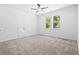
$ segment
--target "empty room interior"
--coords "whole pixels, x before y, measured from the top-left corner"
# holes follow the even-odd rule
[[[79,53],[78,54],[77,32],[77,25],[78,9],[78,5],[76,4],[0,4],[0,55],[78,55]]]

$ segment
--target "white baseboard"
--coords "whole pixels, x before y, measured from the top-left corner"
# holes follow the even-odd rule
[[[32,35],[21,36],[17,37],[19,36],[8,38],[1,40],[0,41],[1,42],[7,41],[10,40],[19,39],[27,37],[36,36],[38,34],[30,34]]]
[[[39,34],[37,35],[46,36],[56,38],[67,40],[71,40],[78,41],[73,39],[68,38],[58,37],[47,35],[43,34]]]
[[[72,40],[74,39],[70,39],[61,37],[56,37],[48,35],[40,34],[30,34],[32,35],[20,36],[18,38],[18,36],[10,38],[5,38],[7,39],[0,40],[0,42],[2,42],[15,39],[19,39],[28,37],[40,35],[42,36],[46,36],[56,38],[68,40]],[[73,40],[76,41],[78,40]]]

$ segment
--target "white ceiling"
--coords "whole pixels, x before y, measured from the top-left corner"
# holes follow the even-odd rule
[[[73,5],[74,4],[41,4],[41,7],[49,7],[43,11],[45,12],[39,11],[41,12],[36,13],[36,11],[30,9],[33,8],[37,8],[37,5],[35,4],[5,4],[2,6],[6,6],[7,7],[16,9],[20,11],[27,12],[29,11],[34,14],[39,15],[52,11],[54,11],[61,8]]]
[[[52,11],[54,11],[61,8],[67,7],[73,5],[71,4],[43,4],[42,7],[49,7],[43,11],[45,12],[40,11],[40,12],[36,14],[38,15],[42,14]]]

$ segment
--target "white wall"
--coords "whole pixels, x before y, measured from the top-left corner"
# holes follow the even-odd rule
[[[4,41],[12,39],[19,38],[24,36],[35,35],[36,33],[36,16],[33,14],[27,9],[26,8],[26,12],[24,12],[20,10],[8,7],[4,5],[0,5],[0,41]]]
[[[50,36],[63,38],[68,39],[77,40],[77,5],[75,5],[68,7],[64,8],[54,11],[41,15],[38,16],[38,20],[39,28],[38,33],[44,35],[49,35]],[[60,28],[58,29],[53,29],[51,26],[51,29],[47,30],[45,27],[45,23],[44,25],[45,21],[45,17],[48,16],[52,17],[56,15],[59,15],[60,17]]]
[[[78,35],[77,33],[78,39],[78,52],[79,50],[79,3],[78,6],[78,23],[77,21],[78,25],[77,28],[78,26]]]
[[[48,35],[51,36],[64,38],[76,40],[77,38],[76,39],[77,33],[77,7],[76,5],[71,7],[65,8],[50,12],[46,14],[41,15],[36,17],[37,16],[32,13],[32,11],[31,13],[27,7],[30,7],[28,6],[26,7],[26,11],[20,10],[16,8],[14,7],[16,6],[12,7],[11,5],[6,6],[8,5],[0,5],[0,41],[4,41],[8,40],[22,37],[27,36],[38,34]],[[52,29],[52,28],[49,30],[45,29],[44,24],[45,16],[49,16],[53,17],[54,15],[58,15],[60,16],[61,24],[60,23],[61,27],[60,29]]]

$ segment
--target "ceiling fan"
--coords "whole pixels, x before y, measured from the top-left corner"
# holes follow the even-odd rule
[[[37,4],[37,8],[31,8],[31,10],[36,10],[36,14],[37,13],[41,10],[41,11],[45,11],[43,10],[49,8],[47,7],[42,7],[42,9],[40,4]]]

